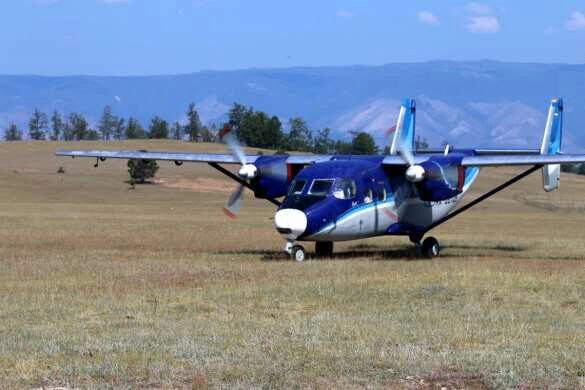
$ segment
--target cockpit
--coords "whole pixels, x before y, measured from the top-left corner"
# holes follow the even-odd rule
[[[291,184],[287,195],[299,195],[325,197],[331,193],[336,199],[353,199],[356,195],[356,184],[353,179],[339,178],[337,179],[315,179],[311,180],[301,179],[295,179]]]
[[[330,196],[336,199],[343,200],[350,200],[355,198],[357,193],[357,187],[354,180],[347,178],[317,178],[313,179],[297,178],[291,184],[285,200],[281,208],[295,208],[300,210],[304,210],[316,203]]]

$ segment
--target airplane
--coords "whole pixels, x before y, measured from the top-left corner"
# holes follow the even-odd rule
[[[408,237],[415,246],[417,256],[431,258],[439,256],[441,249],[438,239],[427,235],[430,231],[538,170],[542,170],[543,188],[546,192],[558,189],[560,181],[560,164],[585,162],[585,154],[562,154],[561,149],[563,114],[563,99],[556,98],[551,101],[540,149],[460,149],[449,146],[439,150],[414,150],[416,103],[411,99],[403,100],[396,124],[387,132],[392,138],[389,155],[246,155],[228,126],[219,133],[229,150],[229,154],[132,151],[84,150],[58,150],[56,156],[96,158],[96,165],[109,158],[172,161],[178,166],[186,162],[206,163],[238,183],[236,190],[230,196],[224,208],[226,214],[234,218],[240,207],[242,193],[246,187],[253,191],[256,198],[265,199],[275,204],[274,228],[286,241],[284,250],[292,259],[301,262],[308,258],[305,249],[299,242],[315,242],[316,257],[327,257],[333,254],[334,242],[360,239],[378,236],[395,235]],[[456,208],[478,176],[482,167],[528,166],[529,168],[461,207]],[[240,164],[236,174],[226,168],[226,165]]]

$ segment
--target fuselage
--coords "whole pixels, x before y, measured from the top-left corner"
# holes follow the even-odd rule
[[[416,186],[405,179],[404,167],[385,167],[381,164],[382,156],[357,157],[349,158],[342,158],[307,166],[296,175],[283,202],[275,217],[275,227],[287,240],[312,241],[344,241],[383,235],[409,235],[421,230],[448,214],[458,203],[477,176],[479,168],[468,168],[464,174],[464,183],[452,197],[438,201],[423,201]]]

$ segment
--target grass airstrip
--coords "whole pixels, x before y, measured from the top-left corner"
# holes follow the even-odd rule
[[[99,148],[201,151],[223,151],[222,145],[138,141],[113,143],[82,143],[22,142],[0,144],[0,388],[29,387],[276,387],[344,388],[367,387],[406,388],[584,388],[585,382],[585,177],[564,174],[560,192],[544,195],[538,173],[432,232],[444,246],[440,259],[416,260],[407,239],[391,237],[339,244],[334,257],[296,264],[281,255],[282,240],[272,227],[273,206],[247,194],[240,218],[232,222],[220,210],[234,184],[205,165],[161,163],[156,183],[129,188],[125,162],[109,160],[94,169],[92,160],[53,157],[56,148]],[[467,200],[507,179],[518,169],[484,169]],[[66,173],[56,173],[61,165]]]

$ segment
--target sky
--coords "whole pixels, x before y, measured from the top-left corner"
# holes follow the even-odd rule
[[[378,65],[396,62],[419,62],[433,60],[489,60],[549,63],[585,63],[585,0],[564,0],[560,2],[537,0],[489,0],[477,2],[453,0],[414,0],[404,1],[382,0],[248,0],[2,0],[0,4],[0,47],[2,51],[0,74],[77,75],[154,75],[188,73],[205,70],[306,66]]]

